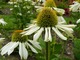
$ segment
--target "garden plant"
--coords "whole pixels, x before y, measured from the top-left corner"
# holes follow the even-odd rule
[[[1,0],[0,3],[0,60],[80,60],[80,0]]]

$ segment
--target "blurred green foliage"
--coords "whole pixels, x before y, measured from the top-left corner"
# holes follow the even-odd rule
[[[24,1],[22,2],[18,2],[17,4],[13,4],[13,8],[11,8],[12,10],[13,17],[15,18],[14,22],[15,20],[14,24],[15,23],[17,28],[20,29],[22,29],[26,27],[27,25],[28,24],[29,24],[31,20],[33,20],[36,16],[36,11],[34,6],[32,2],[33,1],[26,1],[28,2]]]
[[[74,55],[76,60],[80,60],[80,39],[75,38],[74,41]]]

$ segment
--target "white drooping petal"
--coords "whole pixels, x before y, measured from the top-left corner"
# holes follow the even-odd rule
[[[26,30],[36,27],[36,25],[32,24],[30,24],[29,27],[24,29],[25,30]]]
[[[23,54],[23,50],[22,52],[23,48],[22,50],[22,45],[23,44],[19,43],[19,54],[22,60],[23,55],[22,57]]]
[[[59,30],[56,28],[52,27],[52,28],[57,35],[63,40],[67,40],[68,39],[64,36],[63,35],[60,31],[59,33]]]
[[[5,46],[1,48],[1,55],[2,55],[6,54],[11,47],[12,47],[13,43],[14,42],[9,42],[9,43],[5,45]]]
[[[55,10],[59,13],[65,14],[65,10],[63,9],[53,7],[54,9]]]
[[[58,24],[65,24],[66,23],[65,19],[61,16],[58,16]]]
[[[79,18],[76,22],[77,24],[80,23],[80,19]]]
[[[69,25],[61,25],[59,26],[70,28],[74,28],[78,25],[71,24]]]
[[[40,28],[40,30],[36,31],[38,32],[34,34],[33,39],[34,41],[38,40],[38,39],[42,33],[44,29],[45,28]]]
[[[21,33],[22,34],[24,35],[22,36],[26,35],[30,35],[39,29],[41,27],[36,27],[38,26],[35,27],[30,29],[26,31]]]
[[[71,28],[62,27],[63,29],[71,33],[73,33],[73,29]]]
[[[57,28],[66,33],[68,36],[73,37],[72,32],[73,34],[73,31],[70,27],[70,29],[65,27],[66,28],[59,26],[57,26]],[[71,31],[69,30],[71,29]]]
[[[28,43],[26,43],[34,53],[38,53],[34,47],[33,47]]]
[[[45,28],[45,37],[44,41],[47,42],[50,40],[48,39],[49,37],[48,38],[49,33],[48,35],[49,31],[48,33],[48,28]]]
[[[12,47],[8,50],[8,55],[10,55],[19,44],[19,42],[13,42],[13,43]]]
[[[27,59],[28,55],[28,52],[26,48],[24,43],[19,43],[19,54],[22,60],[23,59]]]
[[[39,42],[35,41],[29,40],[30,44],[31,42],[33,46],[41,50],[42,49],[40,45],[39,46]]]
[[[7,24],[2,17],[0,20],[0,22],[2,25],[6,25]]]
[[[49,34],[49,38],[48,39],[52,42],[51,30],[51,29],[52,28],[48,27]]]
[[[58,25],[57,24],[57,28],[60,28],[67,31],[71,33],[73,33],[73,29],[71,28],[65,27]]]

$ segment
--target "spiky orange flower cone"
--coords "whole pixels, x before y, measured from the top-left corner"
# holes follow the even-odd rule
[[[12,41],[15,42],[25,42],[27,40],[27,36],[23,36],[22,38],[22,35],[20,33],[24,31],[22,30],[17,30],[13,32],[12,37]]]

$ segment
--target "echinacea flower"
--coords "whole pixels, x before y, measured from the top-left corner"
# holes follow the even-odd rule
[[[38,8],[36,9],[40,11],[42,8],[47,7],[55,7],[56,9],[56,5],[54,1],[52,0],[47,0],[45,1],[43,6],[35,6],[35,8]]]
[[[76,22],[77,24],[80,23],[80,19],[79,18]]]
[[[7,24],[2,17],[0,20],[0,24],[4,25],[3,26]]]
[[[27,59],[28,56],[28,50],[26,48],[30,48],[32,50],[32,52],[34,52],[34,53],[38,53],[37,50],[35,48],[41,49],[41,48],[38,42],[36,41],[29,40],[27,36],[22,37],[22,35],[20,33],[23,32],[23,30],[17,30],[12,34],[12,41],[5,45],[4,47],[1,48],[1,55],[7,54],[6,53],[9,55],[14,51],[15,48],[19,46],[19,55],[20,55],[21,59]],[[35,46],[33,47],[33,46]],[[36,47],[34,48],[34,47]]]
[[[57,7],[54,1],[55,0],[47,0],[44,2],[44,6],[35,6],[35,9],[36,7],[38,11],[40,8],[40,10],[45,7],[51,7],[52,8],[59,13],[64,14],[65,12],[65,10],[58,8]]]
[[[73,28],[77,25],[72,24],[72,25],[63,24],[62,22],[64,21],[60,20],[62,21],[59,21],[55,12],[55,11],[48,7],[44,7],[37,17],[36,22],[35,23],[30,25],[29,27],[24,29],[25,31],[20,34],[23,34],[23,36],[28,35],[30,35],[34,33],[33,39],[34,41],[38,40],[38,39],[41,35],[44,31],[45,32],[44,36],[44,40],[45,42],[52,41],[52,34],[55,34],[51,32],[53,31],[63,40],[67,40],[67,37],[63,35],[60,31],[65,32],[65,34],[69,35],[67,36],[72,36],[73,31],[72,27]]]
[[[65,14],[65,10],[60,8],[57,8],[56,4],[55,4],[54,0],[48,0],[44,2],[44,6],[43,8],[43,6],[35,6],[36,9],[37,7],[37,11],[41,11],[41,10],[45,7],[49,7],[56,11],[57,17],[58,15],[58,20],[62,21],[64,21],[60,23],[66,23],[66,22],[62,15]]]
[[[72,5],[70,5],[70,11],[75,12],[80,12],[80,2],[78,1],[74,1],[74,4]]]

